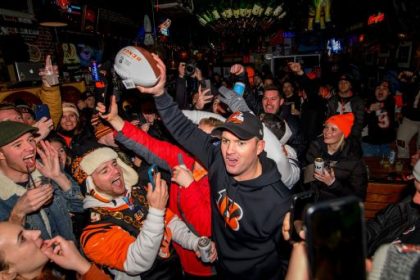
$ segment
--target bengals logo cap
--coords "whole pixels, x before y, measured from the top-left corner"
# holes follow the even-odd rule
[[[226,130],[232,133],[240,139],[243,140],[248,140],[254,137],[261,139],[263,139],[263,127],[261,122],[258,117],[253,114],[249,112],[235,112],[230,115],[223,125],[217,127],[212,131],[212,135],[220,138],[223,131]]]

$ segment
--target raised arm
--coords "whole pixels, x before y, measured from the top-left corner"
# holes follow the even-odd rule
[[[211,141],[211,137],[203,132],[184,116],[181,111],[171,97],[165,92],[166,72],[166,68],[162,60],[158,56],[153,54],[153,56],[157,63],[157,66],[161,71],[160,79],[155,87],[147,88],[139,86],[138,88],[141,92],[154,95],[157,110],[158,110],[162,120],[171,134],[178,142],[182,146],[201,162],[207,170],[212,160],[212,156],[215,151],[215,148]]]

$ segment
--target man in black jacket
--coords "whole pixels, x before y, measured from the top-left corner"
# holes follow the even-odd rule
[[[350,135],[357,139],[361,139],[361,135],[363,127],[364,127],[365,109],[364,101],[360,97],[355,94],[353,87],[353,79],[349,74],[345,74],[340,76],[338,83],[338,93],[330,99],[327,105],[328,113],[328,117],[338,114],[342,114],[352,112],[355,117],[355,121]]]
[[[420,231],[420,228],[416,228],[416,222],[418,222],[420,218],[420,160],[417,160],[413,173],[415,179],[414,183],[416,191],[413,197],[408,197],[399,203],[390,205],[386,208],[378,213],[372,220],[368,221],[366,226],[367,240],[368,256],[372,255],[380,245],[387,243],[398,241],[404,243],[413,243],[418,241],[411,240],[415,233]]]
[[[235,112],[224,125],[215,130],[215,134],[221,137],[221,143],[216,145],[210,136],[204,133],[185,117],[170,97],[165,91],[166,73],[165,65],[158,57],[154,56],[161,73],[161,78],[157,85],[152,88],[138,87],[140,91],[154,95],[157,108],[163,121],[173,136],[180,144],[200,161],[207,170],[211,188],[213,238],[216,244],[219,258],[219,276],[223,279],[280,279],[284,276],[290,248],[282,237],[281,228],[284,215],[288,211],[290,203],[290,193],[284,185],[273,161],[267,158],[263,151],[264,145],[262,138],[262,125],[258,118],[250,113]]]

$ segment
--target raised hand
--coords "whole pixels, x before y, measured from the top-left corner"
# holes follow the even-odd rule
[[[166,67],[164,63],[159,57],[159,56],[153,53],[152,54],[153,57],[157,63],[157,66],[160,71],[160,77],[158,82],[155,86],[151,87],[147,87],[137,86],[137,88],[140,92],[150,94],[157,96],[163,95],[165,91],[166,75]]]
[[[46,138],[53,128],[53,123],[52,119],[48,119],[47,117],[42,117],[39,121],[34,124],[34,126],[38,128],[38,132],[39,136],[37,138],[37,142],[39,142],[41,140]]]
[[[187,168],[186,169],[185,165],[177,165],[179,166],[175,166],[172,171],[172,176],[171,180],[175,182],[180,186],[185,188],[189,187],[194,180],[192,172]]]
[[[122,130],[124,123],[123,119],[118,115],[118,106],[116,101],[116,97],[113,95],[111,98],[111,104],[108,113],[106,113],[106,108],[104,104],[100,102],[97,103],[96,110],[97,110],[100,117],[108,122],[112,125],[114,129],[118,131]]]
[[[155,180],[155,187],[154,191],[151,183],[148,184],[147,199],[149,203],[150,207],[152,207],[160,210],[164,210],[166,207],[169,195],[168,192],[168,188],[166,183],[165,180],[161,179],[161,173],[159,172],[154,180]]]
[[[196,95],[196,99],[194,107],[198,110],[202,110],[206,104],[210,103],[213,99],[213,95],[212,94],[208,94],[210,91],[210,89],[205,89],[203,92],[201,86],[199,86],[198,92]]]
[[[237,76],[242,74],[245,70],[244,66],[240,64],[235,64],[233,65],[232,65],[230,69],[230,73]]]
[[[52,65],[51,56],[47,54],[45,62],[45,68],[41,69],[40,68],[39,75],[42,80],[44,86],[49,87],[54,86],[58,84],[58,78],[59,74],[58,67],[57,65]]]
[[[36,162],[37,168],[41,173],[41,174],[50,179],[55,180],[59,177],[63,175],[60,164],[59,157],[57,152],[51,145],[48,141],[40,141],[37,150],[37,154],[41,157],[42,163]]]

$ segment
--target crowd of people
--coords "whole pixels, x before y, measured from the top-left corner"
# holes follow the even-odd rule
[[[299,63],[290,62],[280,76],[256,73],[252,68],[237,64],[231,66],[229,79],[224,80],[218,75],[206,78],[198,67],[187,75],[184,63],[180,63],[176,75],[169,80],[164,62],[157,55],[153,55],[160,73],[160,79],[154,87],[138,86],[135,93],[127,91],[110,99],[108,106],[95,100],[95,92],[84,92],[76,104],[61,99],[59,86],[49,84],[44,73],[40,73],[43,83],[40,95],[42,102],[48,105],[50,116],[36,119],[32,105],[21,102],[0,104],[0,218],[0,274],[2,279],[59,279],[81,275],[82,279],[292,279],[310,279],[304,241],[291,244],[289,234],[289,213],[292,194],[310,190],[319,202],[353,195],[365,201],[369,174],[362,156],[389,157],[395,151],[398,158],[412,158],[412,194],[400,202],[389,206],[366,223],[367,256],[373,258],[372,279],[391,279],[389,269],[379,269],[382,257],[396,249],[388,243],[419,244],[420,212],[420,80],[415,72],[402,71],[396,80],[382,79],[368,96],[359,95],[357,81],[351,73],[341,72],[334,84],[323,83],[321,79],[305,73]],[[315,162],[321,158],[325,167],[317,173]],[[246,85],[243,93],[235,92],[235,83]],[[415,150],[410,143],[417,132],[417,141]],[[413,253],[416,260],[420,259],[419,247]],[[415,275],[408,267],[403,273]],[[102,72],[104,81],[111,74]],[[205,250],[201,244],[208,240]]]

